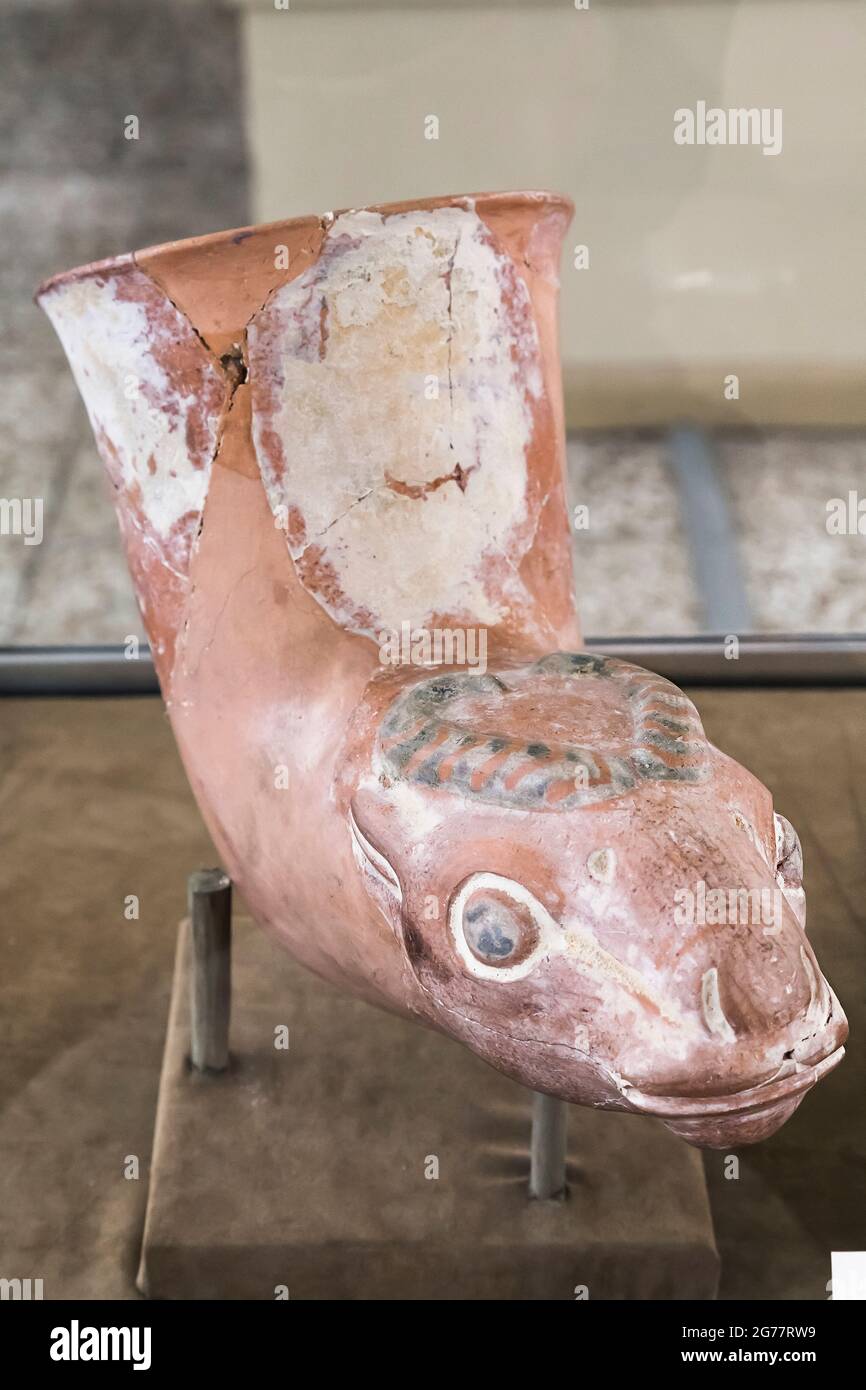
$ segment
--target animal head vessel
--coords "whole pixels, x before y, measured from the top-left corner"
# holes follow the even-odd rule
[[[806,1090],[839,1060],[847,1024],[805,937],[801,855],[796,835],[756,778],[708,744],[693,704],[669,682],[629,664],[583,653],[557,653],[528,665],[501,667],[484,675],[437,674],[386,695],[371,691],[356,719],[361,777],[353,768],[345,783],[357,856],[371,894],[389,917],[438,1022],[520,1079],[570,1100],[655,1114],[689,1140],[724,1147],[765,1137],[793,1112]]]
[[[194,791],[226,865],[258,919],[313,970],[375,1002],[441,1028],[526,1085],[579,1103],[655,1114],[692,1142],[723,1146],[763,1138],[785,1121],[810,1086],[840,1059],[848,1026],[806,940],[799,842],[759,781],[707,742],[694,706],[676,687],[642,669],[582,652],[572,589],[556,323],[557,259],[571,208],[552,194],[496,194],[427,200],[302,219],[155,248],[60,276],[40,290],[81,388],[109,476],[167,707]]]

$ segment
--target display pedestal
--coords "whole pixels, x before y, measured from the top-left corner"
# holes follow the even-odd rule
[[[247,920],[233,925],[231,1066],[220,1074],[199,1073],[189,1065],[190,953],[188,923],[181,925],[159,1099],[139,1287],[152,1298],[435,1299],[713,1298],[719,1267],[700,1155],[653,1119],[569,1107],[568,1198],[560,1201],[531,1201],[528,1192],[531,1095],[452,1040],[340,994],[302,969]]]

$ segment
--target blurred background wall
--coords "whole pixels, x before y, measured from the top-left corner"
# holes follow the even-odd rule
[[[518,187],[563,189],[577,205],[562,270],[563,365],[571,426],[662,424],[686,412],[723,425],[865,422],[866,279],[856,271],[866,225],[866,82],[866,5],[836,0],[590,0],[589,10],[576,10],[572,0],[473,0],[452,6],[418,0],[389,6],[369,0],[294,0],[290,11],[275,10],[274,0],[245,0],[244,8],[254,213],[258,220],[278,219],[288,207],[329,208],[424,193]],[[753,147],[682,146],[674,142],[674,110],[706,103],[708,107],[781,108],[781,150],[775,156]],[[722,382],[731,371],[741,374],[740,402],[724,399]],[[589,267],[574,268],[577,246],[587,247]]]
[[[563,364],[569,431],[569,486],[586,524],[575,530],[575,570],[586,631],[600,635],[736,630],[863,630],[863,535],[828,533],[827,502],[866,490],[866,292],[860,264],[866,209],[866,9],[859,0],[631,0],[527,0],[452,4],[371,0],[148,0],[0,0],[3,258],[0,293],[4,325],[0,496],[44,498],[43,544],[0,536],[0,643],[119,641],[140,629],[90,429],[58,345],[29,297],[36,282],[58,269],[158,241],[312,211],[427,194],[513,187],[553,187],[569,194],[577,206],[562,265]],[[674,141],[674,112],[700,103],[781,111],[781,147],[680,145]],[[124,138],[128,116],[138,117],[138,139]]]

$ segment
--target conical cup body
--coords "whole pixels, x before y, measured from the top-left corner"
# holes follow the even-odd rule
[[[299,219],[162,246],[57,276],[37,293],[70,359],[113,490],[128,561],[172,724],[197,798],[229,871],[254,909],[308,965],[354,989],[403,1009],[408,993],[399,954],[378,929],[360,952],[349,916],[370,917],[345,889],[326,902],[329,883],[352,880],[351,849],[336,822],[331,787],[347,720],[386,653],[409,652],[430,634],[480,650],[533,655],[578,644],[563,475],[564,444],[557,332],[558,259],[572,207],[558,196],[530,193],[441,198]]]

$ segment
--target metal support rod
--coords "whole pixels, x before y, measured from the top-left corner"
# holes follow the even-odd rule
[[[533,1109],[531,1143],[530,1196],[542,1200],[561,1198],[566,1192],[566,1163],[568,1106],[564,1101],[536,1092],[533,1096]]]
[[[231,880],[220,868],[193,872],[188,878],[188,895],[191,945],[190,1008],[191,1063],[197,1070],[222,1071],[229,1065],[228,1042],[231,996]]]
[[[585,649],[642,665],[680,684],[723,686],[777,685],[782,687],[839,685],[866,686],[866,636],[862,634],[810,634],[743,635],[742,629],[725,624],[714,634],[668,638],[586,636]],[[0,697],[155,696],[160,692],[149,650],[143,644],[137,661],[126,660],[121,647],[0,647]],[[728,659],[724,640],[732,631],[740,636],[739,660]]]
[[[680,504],[697,584],[703,604],[705,626],[710,630],[741,636],[752,628],[752,615],[741,567],[731,513],[714,449],[707,435],[695,426],[684,425],[670,431],[671,464],[678,488]]]

